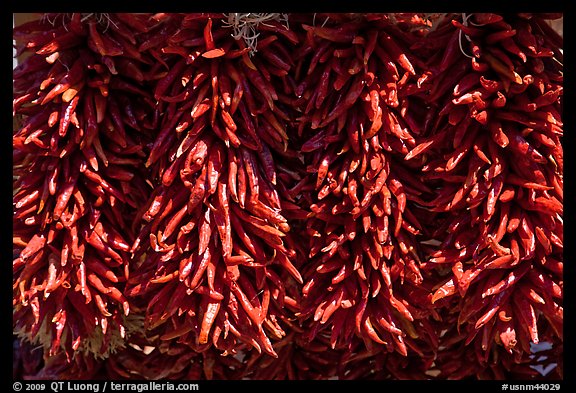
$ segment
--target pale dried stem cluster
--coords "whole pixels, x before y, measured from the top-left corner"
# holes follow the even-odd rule
[[[257,30],[260,24],[266,24],[266,22],[275,21],[282,22],[287,29],[289,28],[288,21],[288,14],[278,13],[230,13],[224,14],[225,18],[224,23],[224,27],[229,27],[233,29],[233,37],[238,40],[242,38],[250,49],[250,54],[257,52],[257,41],[260,34]]]
[[[105,27],[104,31],[109,28],[110,24],[116,25],[111,19],[109,13],[81,13],[81,23],[88,23],[94,21],[98,24]],[[60,17],[62,17],[61,22],[66,30],[68,24],[72,18],[74,13],[56,14],[51,15],[46,13],[42,15],[42,20],[49,23],[54,27]]]

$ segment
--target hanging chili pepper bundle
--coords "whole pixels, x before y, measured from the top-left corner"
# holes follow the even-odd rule
[[[396,109],[402,104],[397,91],[406,84],[416,83],[415,59],[399,46],[386,31],[387,20],[380,18],[368,23],[360,18],[334,26],[329,21],[323,27],[301,24],[307,35],[297,69],[297,94],[302,97],[302,115],[299,119],[298,135],[303,141],[301,148],[311,173],[309,189],[315,190],[311,198],[310,217],[306,220],[311,261],[302,269],[305,281],[302,319],[310,320],[309,337],[324,329],[331,331],[333,348],[347,345],[354,334],[366,340],[368,346],[376,344],[407,354],[406,340],[413,340],[405,334],[415,319],[421,318],[427,313],[403,297],[409,287],[421,284],[423,278],[418,267],[420,258],[415,236],[421,233],[417,217],[406,206],[411,193],[421,193],[407,178],[401,176],[392,160],[394,155],[406,154],[415,141],[410,128]]]
[[[135,257],[144,256],[143,262],[134,265],[126,294],[145,307],[145,327],[164,340],[186,343],[199,353],[212,346],[226,354],[234,354],[237,349],[253,348],[275,356],[271,341],[286,335],[281,325],[287,314],[286,281],[301,281],[300,275],[290,260],[296,253],[292,248],[287,220],[282,214],[284,198],[276,188],[277,181],[276,158],[293,154],[288,148],[285,107],[271,81],[287,74],[291,61],[284,46],[296,38],[281,25],[269,24],[262,32],[253,57],[243,41],[234,39],[223,25],[222,14],[171,14],[164,17],[161,41],[152,36],[153,44],[146,41],[141,44],[163,54],[161,59],[168,73],[155,84],[154,93],[163,120],[146,162],[153,174],[154,191],[140,215],[142,228],[131,249]]]
[[[21,127],[14,132],[13,145],[15,151],[14,174],[14,245],[16,253],[13,264],[14,282],[14,330],[31,341],[43,345],[51,357],[63,349],[70,356],[77,350],[87,351],[99,356],[106,356],[117,346],[122,346],[130,318],[130,306],[122,288],[128,276],[129,250],[135,232],[131,225],[140,201],[148,195],[142,160],[148,131],[152,126],[150,95],[142,87],[143,78],[130,71],[137,68],[145,69],[151,60],[135,50],[133,28],[146,31],[146,16],[120,15],[110,16],[105,26],[90,16],[59,14],[15,28],[15,37],[20,43],[19,52],[32,52],[14,71],[14,114],[23,117]]]
[[[443,190],[432,199],[418,201],[432,211],[440,212],[439,224],[432,237],[441,244],[424,266],[432,270],[446,265],[452,272],[436,289],[432,301],[441,306],[441,298],[460,295],[458,325],[466,345],[474,346],[481,366],[492,359],[493,351],[515,354],[531,353],[531,343],[537,344],[544,338],[538,333],[547,326],[553,329],[548,338],[561,346],[563,313],[563,234],[562,208],[563,194],[562,123],[561,119],[562,67],[561,39],[542,30],[546,24],[539,16],[503,17],[493,14],[472,14],[463,20],[453,19],[434,33],[447,38],[446,51],[430,60],[432,90],[429,95],[416,93],[440,109],[411,158],[423,153],[427,160],[422,178],[430,187]]]
[[[419,319],[429,317],[426,308],[428,293],[417,290],[425,280],[419,268],[421,256],[416,238],[422,231],[417,215],[410,207],[411,196],[422,193],[422,187],[410,169],[395,157],[403,158],[415,145],[413,119],[408,120],[402,108],[411,104],[398,94],[407,85],[419,83],[416,68],[421,62],[411,55],[394,36],[405,37],[404,32],[396,30],[386,17],[373,15],[367,20],[357,15],[336,25],[332,20],[343,16],[317,15],[321,22],[325,16],[328,23],[316,26],[302,22],[301,26],[306,37],[298,51],[295,73],[297,104],[302,113],[298,120],[297,138],[303,142],[299,148],[310,174],[299,191],[312,194],[307,199],[311,212],[306,220],[310,261],[301,268],[304,280],[301,320],[307,325],[306,337],[311,338],[326,331],[331,333],[331,348],[345,348],[350,345],[353,335],[362,338],[368,348],[375,346],[407,355],[410,347],[419,347],[406,332],[412,330]]]

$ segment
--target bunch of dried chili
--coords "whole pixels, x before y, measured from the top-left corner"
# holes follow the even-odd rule
[[[23,119],[13,135],[14,160],[13,277],[14,331],[31,341],[43,345],[50,357],[64,351],[70,356],[77,351],[89,352],[94,356],[107,356],[114,347],[123,345],[123,339],[130,329],[130,304],[123,292],[129,272],[130,248],[136,229],[132,224],[141,200],[146,199],[149,193],[143,161],[144,149],[154,127],[152,116],[154,105],[145,89],[146,78],[132,70],[145,71],[154,61],[150,55],[136,50],[137,34],[147,32],[152,26],[147,15],[109,14],[104,21],[91,14],[49,14],[39,20],[14,28],[19,53],[29,54],[14,71],[13,113]]]
[[[435,287],[432,302],[442,308],[444,298],[457,295],[461,301],[446,306],[457,315],[458,334],[465,345],[475,348],[480,368],[493,357],[506,352],[521,359],[531,353],[531,344],[538,344],[544,330],[557,345],[562,343],[563,300],[563,163],[561,106],[563,76],[561,38],[547,28],[544,19],[537,15],[502,16],[493,14],[470,14],[461,19],[452,19],[429,35],[445,45],[445,50],[430,57],[428,64],[431,74],[422,91],[414,93],[431,105],[434,115],[417,146],[407,159],[424,155],[426,162],[422,169],[422,181],[430,188],[438,191],[424,196],[418,203],[437,215],[438,223],[431,236],[438,244],[423,269],[450,269],[445,279]],[[470,365],[468,372],[475,373],[474,366]]]
[[[223,25],[223,16],[216,14],[166,14],[159,31],[141,45],[160,54],[161,67],[167,74],[156,81],[153,92],[161,118],[158,131],[146,160],[154,190],[135,221],[142,225],[131,251],[139,262],[133,265],[126,294],[136,302],[145,305],[145,328],[162,340],[188,344],[194,351],[202,352],[213,346],[224,354],[234,354],[238,350],[251,348],[276,356],[271,341],[284,337],[283,320],[291,316],[289,303],[294,303],[287,288],[292,281],[301,282],[300,274],[291,261],[295,254],[287,220],[283,215],[286,200],[278,183],[277,160],[295,155],[288,147],[286,105],[277,86],[292,67],[287,45],[296,41],[295,35],[272,21],[263,29],[253,57],[243,40],[235,40]]]
[[[294,103],[301,114],[290,138],[298,143],[308,174],[299,182],[297,192],[304,194],[300,201],[304,209],[311,211],[305,220],[309,261],[301,268],[304,282],[301,311],[297,315],[306,328],[305,337],[311,339],[320,334],[330,334],[331,348],[348,348],[357,336],[361,338],[368,349],[375,347],[407,355],[410,350],[434,344],[426,340],[416,344],[415,325],[430,315],[428,293],[423,287],[424,278],[420,268],[422,258],[417,239],[424,232],[411,199],[429,189],[420,184],[409,161],[406,165],[402,159],[416,144],[414,135],[419,133],[414,116],[407,120],[407,106],[412,105],[402,94],[403,90],[420,83],[422,62],[410,54],[404,41],[409,36],[397,28],[385,15],[372,15],[368,18],[353,16],[347,20],[341,16],[317,15],[327,23],[313,25],[309,19],[300,22],[303,38],[296,57]]]

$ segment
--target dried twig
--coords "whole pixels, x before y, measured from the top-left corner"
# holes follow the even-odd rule
[[[251,55],[257,52],[257,41],[260,34],[257,30],[259,25],[272,21],[281,21],[287,29],[289,29],[288,20],[288,15],[280,13],[230,13],[225,15],[224,26],[229,27],[233,29],[233,36],[236,40],[243,39],[250,50]]]

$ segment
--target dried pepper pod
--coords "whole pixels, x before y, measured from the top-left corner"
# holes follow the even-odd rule
[[[123,347],[125,336],[138,328],[138,319],[130,314],[130,303],[123,293],[128,274],[130,245],[135,236],[132,223],[141,200],[149,195],[142,157],[153,125],[153,107],[142,80],[136,80],[120,64],[128,64],[144,70],[152,63],[150,56],[131,50],[137,37],[129,26],[139,24],[151,26],[146,15],[121,16],[110,14],[103,19],[95,14],[47,14],[42,20],[19,26],[13,31],[23,53],[32,52],[14,71],[14,114],[22,117],[22,124],[13,133],[13,149],[19,153],[14,164],[14,208],[13,315],[14,331],[21,337],[44,346],[47,355],[54,356],[64,350],[69,357],[75,352],[86,352],[98,357],[106,357],[117,347]]]

